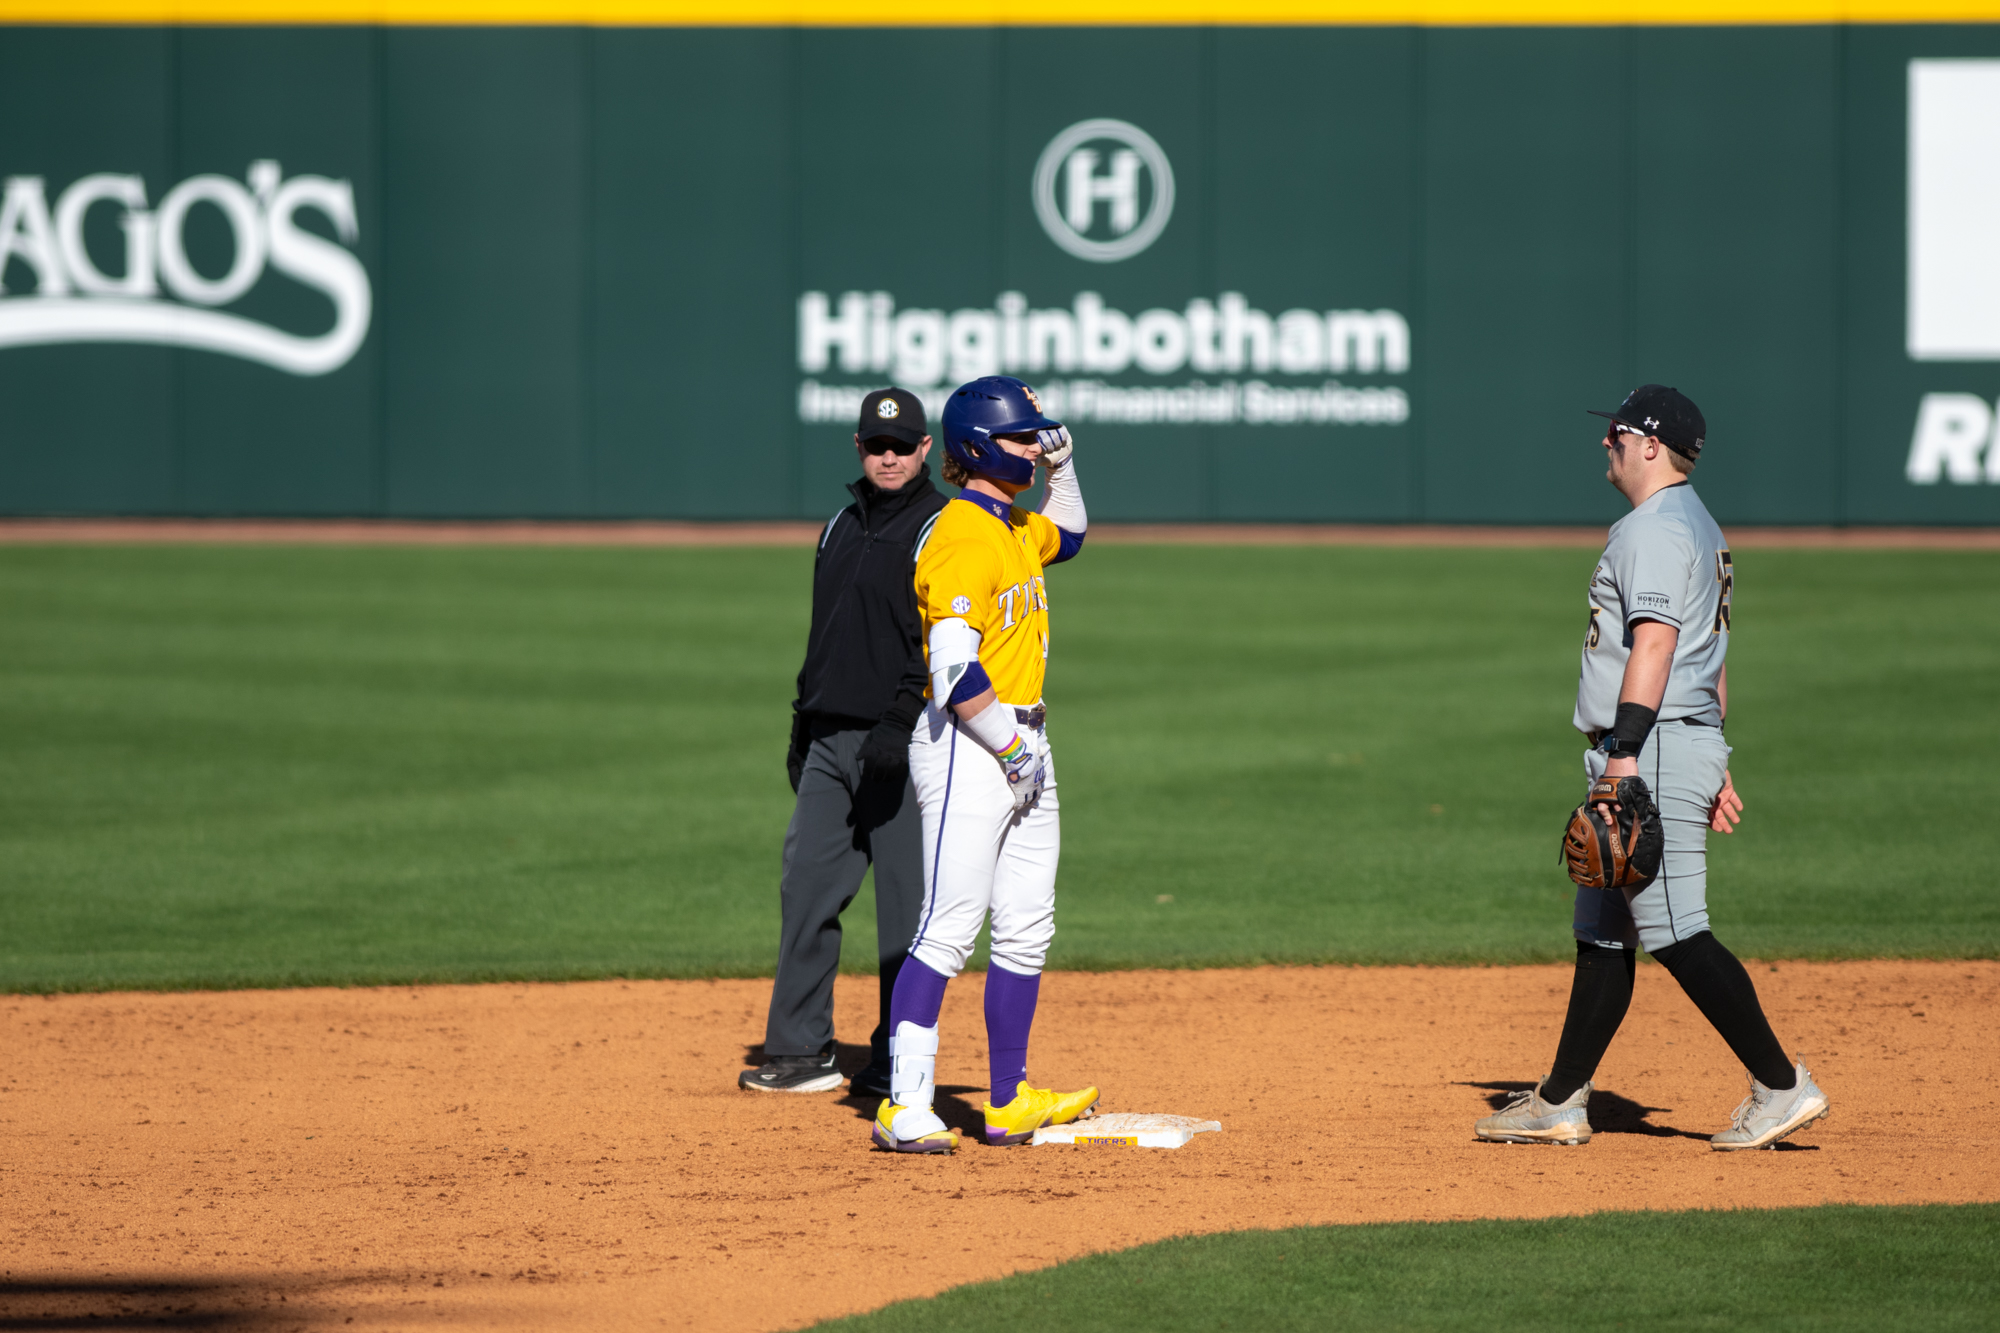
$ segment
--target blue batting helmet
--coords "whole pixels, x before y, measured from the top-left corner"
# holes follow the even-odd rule
[[[1009,453],[992,437],[1029,431],[1058,429],[1061,424],[1044,416],[1037,395],[1026,383],[1008,376],[986,376],[961,386],[948,398],[941,417],[946,453],[972,474],[1006,484],[1028,485],[1034,478],[1034,465],[1030,460]]]

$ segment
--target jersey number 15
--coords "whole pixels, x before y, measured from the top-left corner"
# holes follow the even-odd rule
[[[1731,554],[1726,548],[1716,552],[1717,581],[1720,585],[1720,598],[1711,633],[1721,633],[1730,631],[1731,599],[1733,588],[1733,566]]]

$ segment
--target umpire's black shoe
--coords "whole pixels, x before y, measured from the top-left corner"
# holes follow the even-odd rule
[[[739,1075],[739,1087],[747,1090],[794,1093],[816,1093],[837,1089],[843,1081],[834,1053],[829,1052],[819,1055],[774,1057],[760,1068],[745,1070]]]
[[[850,1087],[852,1095],[869,1098],[888,1098],[892,1095],[889,1065],[872,1063],[853,1077]]]

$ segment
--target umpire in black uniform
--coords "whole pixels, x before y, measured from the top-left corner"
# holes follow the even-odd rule
[[[918,543],[948,499],[933,486],[925,460],[931,445],[920,400],[905,391],[887,388],[864,398],[855,440],[864,476],[849,487],[855,502],[837,513],[822,532],[815,566],[811,631],[798,686],[787,771],[798,797],[784,843],[781,889],[782,935],[761,1067],[742,1071],[738,1085],[749,1090],[808,1093],[835,1090],[843,1080],[835,1060],[831,997],[841,944],[840,915],[855,895],[872,859],[874,867],[880,974],[880,1018],[871,1038],[871,1064],[853,1080],[855,1094],[888,1096],[888,1020],[895,979],[915,933],[924,894],[919,807],[908,776],[908,744],[923,701],[927,669],[912,575]]]

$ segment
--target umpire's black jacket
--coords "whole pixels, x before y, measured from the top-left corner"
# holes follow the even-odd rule
[[[920,539],[948,500],[931,482],[928,466],[897,491],[883,491],[864,478],[848,486],[856,501],[832,517],[821,536],[815,566],[811,631],[794,707],[799,713],[874,724],[905,694],[921,696],[926,680],[921,622],[914,591],[914,557]]]

